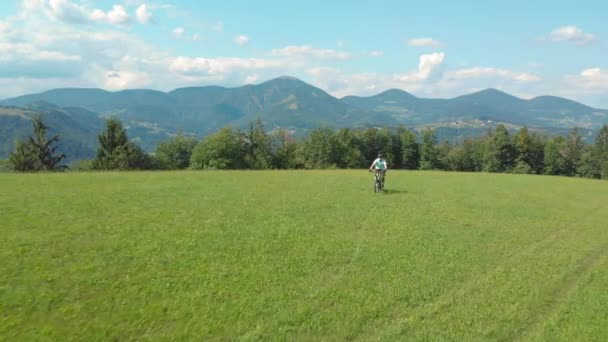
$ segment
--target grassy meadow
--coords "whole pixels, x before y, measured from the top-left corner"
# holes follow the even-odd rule
[[[608,332],[608,182],[569,178],[491,174],[392,171],[387,174],[386,193],[373,194],[371,173],[339,170],[333,171],[137,172],[113,173],[0,174],[0,340],[30,341],[221,340],[491,340],[604,341]]]

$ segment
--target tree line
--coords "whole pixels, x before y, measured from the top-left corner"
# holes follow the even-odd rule
[[[578,129],[574,128],[567,136],[548,136],[533,132],[524,127],[511,135],[503,124],[489,130],[482,136],[451,143],[447,141],[439,142],[435,130],[427,129],[419,135],[405,127],[356,129],[344,128],[336,130],[325,127],[314,129],[304,138],[297,139],[287,130],[267,132],[259,119],[244,130],[226,127],[215,133],[200,140],[180,134],[169,140],[160,143],[152,154],[147,153],[127,137],[126,131],[117,118],[107,119],[105,130],[99,136],[99,147],[93,160],[82,161],[73,168],[81,170],[210,169],[308,169],[331,168],[367,168],[381,151],[392,169],[409,169],[558,175],[607,179],[608,175],[608,124],[601,128],[593,144],[585,143]],[[65,156],[57,154],[54,145],[59,139],[58,135],[47,140],[45,126],[40,116],[33,120],[34,135],[26,141],[18,141],[15,150],[9,157],[8,164],[11,169],[17,171],[45,171],[62,170],[66,168],[61,162]]]

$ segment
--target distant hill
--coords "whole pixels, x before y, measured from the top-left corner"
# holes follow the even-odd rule
[[[450,139],[459,139],[465,136],[478,135],[497,122],[505,123],[514,129],[525,125],[537,130],[548,132],[563,132],[574,126],[584,128],[589,132],[608,122],[608,110],[595,109],[574,101],[554,96],[541,96],[528,101],[494,89],[490,89],[450,99],[438,99],[420,98],[401,90],[392,89],[370,97],[349,96],[339,99],[318,88],[292,77],[284,76],[260,84],[231,88],[212,86],[180,88],[169,93],[145,89],[110,92],[99,89],[65,88],[0,101],[0,159],[12,148],[12,140],[29,132],[28,119],[37,112],[45,112],[51,127],[61,133],[66,145],[71,145],[77,156],[90,156],[95,149],[97,136],[103,127],[103,117],[116,116],[128,127],[129,136],[148,150],[153,150],[156,144],[179,131],[198,137],[202,137],[227,125],[243,128],[260,117],[268,129],[285,128],[301,134],[312,128],[321,126],[338,127],[364,127],[405,125],[419,129],[433,127]]]
[[[0,157],[5,158],[14,148],[15,139],[24,139],[33,133],[31,119],[42,112],[45,123],[49,128],[49,135],[59,134],[61,139],[59,143],[60,150],[72,159],[80,159],[89,157],[95,153],[97,136],[103,128],[103,122],[98,115],[82,109],[64,109],[53,105],[37,102],[26,109],[15,107],[0,107]]]
[[[432,99],[418,98],[406,92],[398,90],[392,90],[370,97],[359,97],[349,96],[341,99],[349,105],[351,111],[358,109],[386,115],[401,123],[410,124],[426,124],[477,120],[504,122],[520,125],[535,126],[546,128],[569,128],[573,127],[596,128],[608,122],[608,111],[592,108],[568,99],[549,96],[538,97],[531,100],[524,100],[495,89],[487,89],[479,92],[450,99]]]
[[[60,135],[59,149],[61,153],[66,154],[67,162],[80,159],[92,158],[95,154],[98,144],[98,136],[105,127],[105,119],[98,114],[82,108],[74,107],[61,107],[45,102],[40,101],[29,104],[26,108],[6,106],[0,106],[0,158],[6,158],[14,149],[14,143],[16,139],[24,139],[33,133],[31,120],[34,116],[42,114],[45,123],[49,128],[49,135]],[[153,149],[157,143],[170,137],[168,133],[161,132],[152,127],[133,126],[126,124],[127,129],[130,138],[136,141],[143,147],[149,150]]]
[[[213,86],[181,88],[168,93],[146,90],[128,90],[116,92],[109,92],[97,89],[79,89],[69,88],[52,90],[44,93],[27,95],[0,102],[5,105],[27,107],[32,103],[43,101],[65,107],[79,107],[106,115],[114,115],[124,120],[157,125],[172,130],[182,130],[201,135],[216,130],[226,125],[245,126],[259,116],[271,127],[277,126],[296,128],[314,127],[321,124],[330,125],[343,121],[346,113],[346,104],[321,90],[297,79],[289,77],[281,77],[255,86],[249,85],[236,88],[226,88]]]

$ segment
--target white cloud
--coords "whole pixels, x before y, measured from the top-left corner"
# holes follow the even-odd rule
[[[58,19],[68,22],[72,23],[83,24],[88,23],[90,19],[90,15],[88,10],[83,6],[76,4],[72,3],[67,0],[49,0],[48,5],[52,14]],[[30,1],[25,7],[34,7],[35,3]]]
[[[259,80],[259,76],[257,75],[248,75],[245,80],[244,83],[247,84],[254,84],[258,82]]]
[[[581,29],[575,26],[564,26],[553,30],[549,36],[549,39],[554,42],[568,42],[583,46],[583,45],[587,45],[596,41],[595,35],[588,33],[586,33]]]
[[[359,73],[349,74],[338,68],[328,67],[315,67],[307,70],[307,72],[313,79],[312,83],[322,89],[339,98],[350,95],[369,96],[391,88],[406,88],[410,90],[414,89],[418,89],[416,85],[409,84],[404,86],[389,75],[377,73]]]
[[[133,88],[137,88],[144,87],[149,85],[151,81],[150,76],[146,73],[142,72],[124,71],[115,71],[114,70],[106,72],[104,84],[104,88],[112,91]]]
[[[95,8],[91,8],[83,4],[77,3],[71,0],[23,0],[20,7],[21,11],[20,15],[24,18],[35,17],[38,13],[49,18],[70,24],[87,25],[95,23],[108,23],[114,25],[124,26],[131,23],[131,18],[123,5],[114,5],[110,11],[106,12],[100,9]],[[147,13],[141,13],[142,16]]]
[[[152,14],[150,10],[148,8],[146,4],[142,4],[137,8],[136,13],[136,17],[139,23],[144,24],[150,23],[152,19]]]
[[[472,68],[461,69],[449,72],[447,76],[448,78],[458,80],[485,77],[498,77],[508,79],[519,82],[536,82],[541,80],[541,76],[525,72],[517,72],[509,70],[490,67],[474,67]]]
[[[581,71],[578,75],[572,76],[567,76],[566,79],[571,83],[578,87],[582,88],[585,92],[592,93],[608,93],[608,71],[604,70],[600,68],[591,68]]]
[[[440,53],[425,54],[420,56],[419,65],[417,71],[395,76],[396,79],[403,82],[419,82],[428,80],[434,78],[435,74],[440,71],[440,67],[443,62],[445,58],[445,52],[438,52]]]
[[[235,37],[234,41],[237,45],[242,46],[244,46],[248,44],[249,43],[249,39],[247,36],[243,35],[238,35],[240,36]]]
[[[183,38],[185,30],[181,27],[176,27],[178,28],[174,28],[172,32],[173,37],[178,38]]]
[[[293,57],[298,58],[298,57],[319,59],[324,60],[346,60],[352,58],[351,54],[346,52],[329,49],[318,49],[314,48],[310,45],[302,45],[300,46],[292,45],[279,49],[275,49],[271,52],[273,56],[282,57]]]
[[[116,25],[123,25],[128,24],[131,20],[130,16],[127,13],[123,5],[114,5],[112,10],[107,13],[107,19],[109,23]]]
[[[529,64],[527,71],[515,71],[504,68],[478,66],[447,70],[444,52],[421,55],[416,69],[415,60],[404,61],[403,73],[357,72],[341,68],[341,61],[382,55],[382,51],[368,51],[355,55],[340,48],[324,49],[306,45],[291,45],[260,53],[252,58],[209,57],[204,55],[180,57],[163,48],[147,42],[141,37],[129,32],[93,23],[111,23],[108,14],[114,12],[114,22],[119,26],[125,26],[126,15],[131,14],[130,23],[141,23],[137,11],[144,3],[148,12],[155,10],[154,4],[147,0],[137,1],[136,5],[124,6],[125,12],[103,9],[95,9],[90,5],[98,2],[88,0],[78,1],[59,0],[55,4],[54,13],[49,0],[25,0],[20,8],[31,16],[17,15],[0,20],[0,98],[61,87],[101,87],[112,90],[139,87],[167,90],[185,86],[209,84],[232,86],[259,82],[285,74],[300,77],[336,96],[355,95],[372,95],[391,88],[403,89],[419,96],[438,97],[450,97],[467,93],[472,89],[497,88],[513,94],[552,94],[578,99],[600,98],[596,103],[601,103],[608,92],[608,71],[604,68],[590,68],[568,76],[560,76],[541,82],[541,73],[532,68],[537,64]],[[183,41],[194,41],[202,38],[184,26],[175,32]]]
[[[384,53],[383,51],[375,50],[373,51],[372,51],[368,54],[372,57],[381,57],[385,54]]]
[[[180,56],[173,59],[169,66],[169,70],[177,74],[188,76],[202,76],[225,75],[237,72],[247,72],[255,70],[259,70],[277,68],[285,65],[284,61],[274,60],[269,60],[253,58],[205,58],[199,57],[193,58]]]
[[[107,14],[103,11],[99,9],[96,9],[92,11],[90,15],[90,19],[95,22],[106,22],[107,20]]]
[[[174,38],[184,40],[195,41],[199,41],[201,38],[199,34],[187,35],[186,36],[185,29],[181,27],[176,27],[178,28],[173,29],[172,34]]]
[[[61,51],[40,48],[29,43],[20,43],[2,42],[0,39],[0,78],[15,77],[33,77],[48,78],[53,77],[58,78],[75,76],[82,72],[83,66],[81,56],[68,54]]]
[[[430,38],[414,38],[416,39],[412,39],[407,43],[411,46],[422,47],[436,47],[441,46],[441,42],[437,40]]]

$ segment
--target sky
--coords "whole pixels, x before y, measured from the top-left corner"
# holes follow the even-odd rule
[[[608,1],[490,1],[368,1],[316,0],[298,1],[258,0],[254,1],[162,0],[2,0],[0,4],[0,98],[68,87],[90,87],[116,91],[124,89],[143,88],[167,91],[186,86],[218,85],[231,87],[259,83],[284,75],[297,77],[338,97],[349,95],[370,96],[395,87],[420,97],[449,98],[489,88],[495,88],[526,99],[544,95],[563,96],[595,107],[608,108]]]

